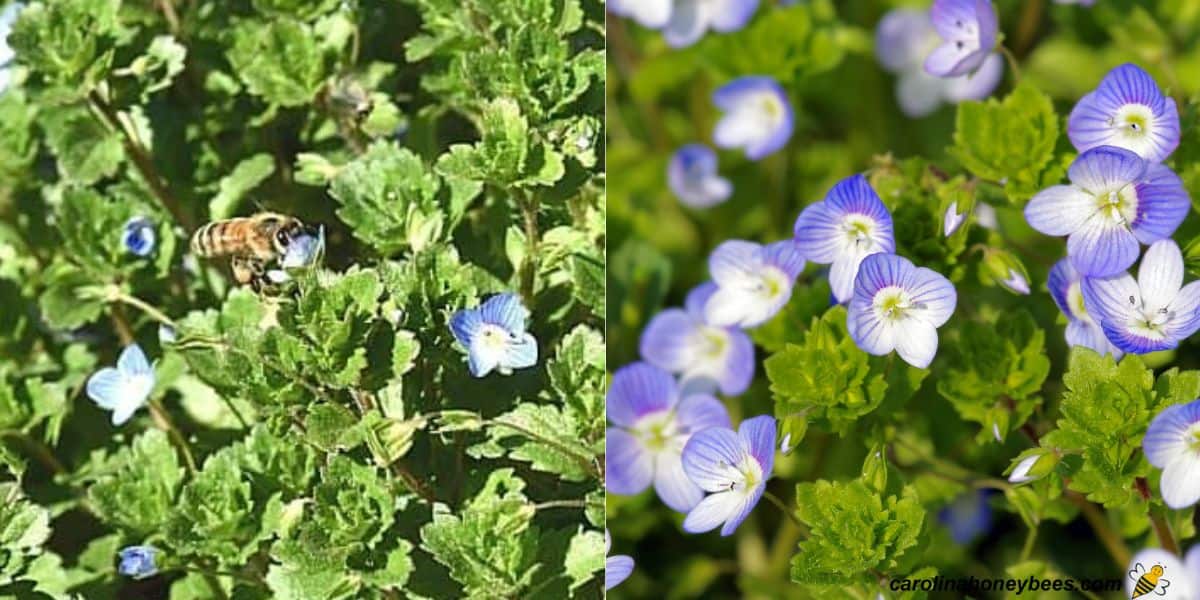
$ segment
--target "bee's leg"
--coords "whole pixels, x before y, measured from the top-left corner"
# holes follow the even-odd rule
[[[244,285],[249,284],[255,291],[259,291],[266,269],[266,265],[264,261],[252,257],[236,256],[231,259],[231,267],[234,277],[238,284]]]

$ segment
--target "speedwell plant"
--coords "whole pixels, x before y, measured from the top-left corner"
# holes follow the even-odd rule
[[[606,483],[611,597],[924,598],[934,577],[988,583],[935,597],[1002,597],[1038,581],[1035,597],[1200,598],[1200,554],[1195,510],[1200,498],[1200,240],[1200,140],[1195,63],[1200,22],[1191,3],[1019,2],[989,0],[714,2],[610,3],[609,166],[618,174],[609,209],[613,248],[608,270],[610,365]]]
[[[594,0],[289,0],[201,1],[42,0],[6,4],[0,15],[0,398],[0,598],[151,598],[200,599],[599,598],[606,559],[603,495],[605,348],[603,333],[604,185],[602,166],[603,4]],[[191,241],[205,223],[266,212],[270,223],[301,223],[265,240],[244,220]],[[264,264],[210,257],[214,243],[236,253],[254,244]]]

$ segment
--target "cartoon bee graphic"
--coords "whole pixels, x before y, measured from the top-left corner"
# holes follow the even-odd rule
[[[1135,599],[1149,594],[1154,591],[1156,595],[1164,596],[1170,584],[1169,580],[1163,578],[1165,568],[1160,564],[1156,564],[1147,571],[1141,563],[1137,563],[1134,568],[1128,572],[1129,579],[1136,581],[1131,599]]]
[[[194,233],[191,240],[191,249],[198,256],[212,259],[228,257],[235,280],[242,285],[249,284],[256,292],[278,281],[280,271],[270,269],[273,263],[280,262],[284,268],[311,264],[323,243],[323,228],[319,238],[297,218],[272,212],[263,212],[247,217],[239,217],[211,222],[203,226]]]

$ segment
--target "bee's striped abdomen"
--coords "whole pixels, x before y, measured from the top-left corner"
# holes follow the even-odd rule
[[[1137,598],[1153,591],[1157,586],[1157,581],[1151,581],[1147,576],[1143,575],[1136,583],[1132,598]]]

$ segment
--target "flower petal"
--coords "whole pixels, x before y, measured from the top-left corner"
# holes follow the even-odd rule
[[[1039,192],[1029,201],[1024,210],[1025,217],[1030,226],[1042,233],[1054,236],[1069,235],[1082,227],[1084,223],[1098,211],[1094,197],[1080,188],[1072,185],[1054,185]]]
[[[1127,269],[1136,261],[1140,248],[1137,240],[1124,224],[1113,221],[1103,214],[1097,212],[1080,229],[1068,237],[1068,254],[1072,261],[1073,267],[1083,275],[1093,277],[1105,277],[1115,275]]]
[[[757,283],[764,261],[763,247],[756,243],[740,240],[730,240],[722,243],[711,253],[708,262],[710,274],[714,282],[719,286],[749,286]]]
[[[897,79],[895,92],[897,102],[902,113],[911,118],[918,118],[926,116],[932,113],[942,105],[947,88],[948,80],[931,75],[923,70],[904,72]]]
[[[1179,247],[1170,239],[1157,242],[1150,246],[1142,259],[1138,274],[1138,285],[1140,289],[1140,296],[1148,309],[1152,310],[1159,307],[1164,307],[1171,303],[1180,290],[1183,279],[1183,259]]]
[[[1163,471],[1160,484],[1163,500],[1168,507],[1178,510],[1190,507],[1200,501],[1200,455],[1194,452],[1190,452],[1176,457]]]
[[[622,367],[614,373],[606,398],[607,417],[615,424],[625,427],[631,427],[643,416],[651,413],[668,410],[676,404],[678,391],[674,377],[665,371],[645,362],[637,362]]]
[[[110,367],[105,367],[92,375],[88,380],[86,387],[87,394],[101,409],[112,410],[125,392],[126,384],[126,379],[118,369]]]
[[[704,496],[703,490],[689,479],[683,469],[680,454],[669,451],[662,451],[655,456],[654,486],[657,494],[664,504],[676,512],[686,513],[702,500]]]
[[[721,536],[726,537],[733,534],[740,525],[749,515],[760,500],[765,490],[765,484],[759,484],[751,491],[749,496],[743,498],[741,502],[737,505],[729,516],[721,530]]]
[[[1168,309],[1175,314],[1169,323],[1170,327],[1169,335],[1173,338],[1180,340],[1190,337],[1200,328],[1200,281],[1195,281],[1184,286],[1175,297]]]
[[[1102,278],[1086,278],[1081,281],[1081,288],[1088,313],[1098,320],[1111,320],[1124,321],[1133,316],[1134,305],[1140,301],[1140,291],[1132,276],[1126,273],[1114,277]]]
[[[494,370],[501,366],[501,361],[503,357],[503,349],[497,349],[483,342],[481,338],[475,338],[468,350],[468,367],[473,377],[480,378],[484,377]]]
[[[512,293],[503,293],[491,297],[482,304],[479,308],[480,315],[483,322],[498,325],[507,331],[519,335],[525,333],[526,323],[530,313],[522,304],[519,296]]]
[[[634,562],[631,557],[624,555],[614,555],[606,558],[605,565],[605,589],[606,591],[618,585],[630,576],[634,568]]]
[[[918,319],[903,319],[897,324],[895,332],[896,350],[902,359],[914,366],[920,368],[927,368],[935,356],[938,348],[938,338],[936,328],[928,322]]]
[[[708,26],[710,9],[703,0],[674,0],[669,20],[662,29],[663,36],[668,45],[675,48],[690,46],[703,36]]]
[[[766,245],[763,249],[763,258],[765,263],[781,270],[789,279],[793,280],[803,271],[805,264],[805,259],[797,244],[792,240],[786,240]]]
[[[1145,354],[1177,347],[1178,341],[1166,336],[1151,338],[1142,333],[1133,331],[1127,328],[1123,323],[1111,320],[1102,320],[1100,325],[1106,337],[1114,346],[1122,351],[1134,354]]]
[[[724,368],[718,378],[719,390],[727,396],[737,396],[744,392],[749,386],[755,372],[755,357],[753,343],[745,332],[738,330],[726,330],[728,335],[729,351],[725,358]]]
[[[758,6],[758,0],[715,0],[710,20],[712,29],[718,32],[730,32],[739,30],[744,27],[750,20]]]
[[[153,370],[146,357],[139,345],[135,343],[125,347],[118,359],[117,366],[118,370],[127,375],[153,375]]]
[[[130,419],[133,415],[143,404],[130,397],[125,397],[114,408],[111,417],[111,421],[114,426],[118,426],[122,425]]]
[[[710,428],[694,434],[685,445],[682,455],[683,469],[691,480],[705,490],[712,492],[728,489],[730,481],[730,469],[745,460],[748,452],[741,437],[731,429],[721,428]]]
[[[914,302],[919,304],[922,308],[912,311],[914,317],[926,320],[935,327],[939,327],[945,323],[953,313],[956,307],[957,299],[957,293],[952,283],[945,277],[939,273],[927,268],[917,268],[908,275],[905,286],[912,297]]]
[[[977,67],[982,58],[977,63],[974,59],[977,51],[965,51],[959,48],[957,44],[951,41],[940,44],[927,56],[923,65],[926,72],[937,77],[956,77],[965,75]]]
[[[695,354],[690,345],[697,331],[696,319],[689,315],[681,309],[667,309],[652,318],[643,331],[639,345],[639,351],[644,360],[658,367],[671,372],[679,372],[685,370],[690,364]]]
[[[879,356],[886,355],[896,348],[895,329],[890,322],[885,322],[876,312],[869,302],[864,305],[858,299],[851,301],[851,307],[847,317],[847,323],[848,333],[859,348],[870,354]]]
[[[644,491],[652,482],[654,475],[654,457],[646,451],[641,442],[634,436],[620,428],[608,428],[606,432],[605,477],[605,487],[608,492],[620,495],[633,495]]]
[[[1151,422],[1143,439],[1142,446],[1148,462],[1157,468],[1164,468],[1177,458],[1189,453],[1191,440],[1187,439],[1188,430],[1200,421],[1200,400],[1188,403],[1170,406],[1158,414]]]
[[[998,53],[992,52],[986,56],[979,68],[975,72],[960,77],[942,80],[945,87],[945,99],[953,103],[957,103],[967,100],[980,100],[989,97],[1002,80],[1005,66],[1003,57]]]
[[[744,506],[745,494],[733,492],[719,492],[707,496],[688,513],[682,525],[685,532],[692,533],[703,533],[716,528],[740,512]]]
[[[1058,261],[1051,269],[1048,276],[1047,287],[1055,303],[1061,312],[1071,318],[1075,318],[1069,303],[1068,293],[1072,284],[1079,280],[1079,275],[1071,265],[1069,259],[1065,258]]]
[[[1169,168],[1161,164],[1153,164],[1148,167],[1142,181],[1136,185],[1137,203],[1137,215],[1131,224],[1132,231],[1143,244],[1150,244],[1172,235],[1186,217],[1191,207],[1190,198],[1179,177]]]
[[[914,66],[919,66],[923,60],[925,42],[936,35],[928,11],[914,8],[898,8],[887,12],[880,20],[875,31],[875,57],[886,70],[896,73],[912,70]]]
[[[632,18],[643,26],[652,29],[659,29],[666,25],[671,15],[674,0],[608,0],[607,9],[615,14]]]
[[[1140,180],[1146,172],[1147,162],[1135,153],[1127,149],[1113,146],[1100,146],[1085,151],[1075,159],[1068,169],[1068,176],[1075,185],[1093,194],[1098,194],[1116,191],[1128,184]]]
[[[501,366],[510,369],[517,369],[526,368],[536,365],[538,358],[538,348],[536,340],[531,334],[525,333],[522,337],[505,345],[505,353],[500,362]]]
[[[841,304],[851,300],[855,293],[856,279],[861,269],[861,265],[866,258],[871,255],[882,255],[882,253],[876,252],[871,254],[861,253],[840,257],[832,263],[829,272],[829,280],[832,292],[836,300]]]
[[[716,397],[706,394],[693,394],[685,396],[678,404],[675,413],[677,423],[688,432],[694,433],[712,427],[730,428],[731,424],[727,409]]]
[[[743,421],[739,427],[738,432],[750,454],[761,466],[764,478],[769,478],[772,471],[776,448],[777,424],[775,418],[769,415],[763,415]]]

